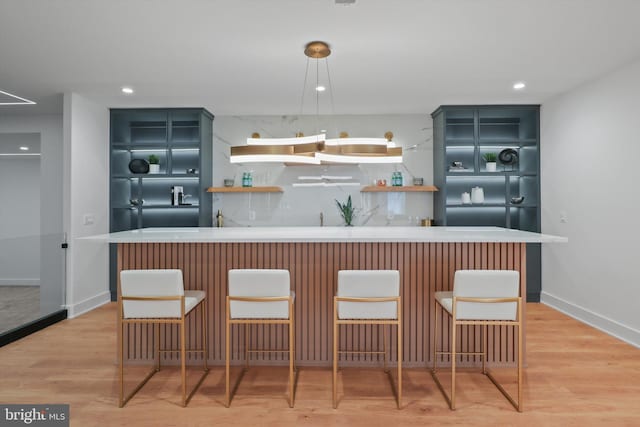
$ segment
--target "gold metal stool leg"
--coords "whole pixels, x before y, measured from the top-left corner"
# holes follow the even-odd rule
[[[291,321],[288,326],[289,332],[289,392],[289,396],[290,400],[289,405],[292,409],[294,406],[294,356],[293,345],[294,343],[293,338],[294,330],[294,326]],[[292,314],[290,312],[290,319],[292,318]]]
[[[182,390],[182,402],[184,408],[187,404],[186,387],[186,344],[185,323],[184,316],[182,321],[180,324],[180,348],[181,368]]]
[[[400,302],[398,305],[398,323],[397,327],[398,341],[398,358],[397,362],[398,376],[397,380],[398,396],[398,402],[397,400],[398,409],[401,409],[402,405],[402,353],[403,355],[402,348],[403,343],[402,338],[401,310]]]
[[[338,338],[339,330],[337,322],[337,303],[334,299],[334,309],[333,332],[333,389],[333,405],[334,409],[337,409],[337,380],[338,358]]]
[[[156,356],[157,360],[156,361],[156,371],[160,371],[161,369],[161,351],[160,353],[161,347],[160,339],[161,333],[160,335],[161,324],[154,324],[153,327],[155,329],[155,333],[156,345],[155,344]]]
[[[225,403],[227,408],[231,407],[230,406],[230,402],[231,398],[230,393],[230,326],[228,314],[227,315],[226,322],[225,353],[225,391]],[[227,299],[227,313],[229,313],[229,302]]]
[[[450,408],[455,411],[455,400],[456,396],[455,392],[456,382],[455,384],[456,378],[456,338],[457,340],[456,331],[457,327],[455,322],[453,318],[451,320],[451,341],[450,345],[451,349],[451,397]]]
[[[386,325],[382,324],[384,325],[381,325],[383,330],[383,352],[384,350],[383,359],[383,367],[385,373],[389,372],[388,368],[387,367],[387,349],[386,345],[387,341]]]

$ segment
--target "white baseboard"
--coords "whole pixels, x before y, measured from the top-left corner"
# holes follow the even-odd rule
[[[68,314],[68,318],[72,318],[77,317],[98,307],[110,302],[110,292],[106,291],[95,296],[75,304],[67,305]]]
[[[27,278],[28,279],[0,279],[0,286],[40,286],[40,279],[36,278],[31,279]]]
[[[560,298],[549,294],[543,291],[541,294],[541,302],[565,314],[619,339],[640,349],[640,331],[625,325],[572,303]]]

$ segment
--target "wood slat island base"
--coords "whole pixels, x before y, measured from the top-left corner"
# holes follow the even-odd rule
[[[332,354],[332,299],[336,291],[338,271],[346,269],[396,269],[400,271],[403,312],[403,353],[406,366],[424,366],[431,361],[432,348],[433,300],[435,291],[452,290],[454,272],[459,269],[512,269],[521,272],[521,295],[526,295],[526,243],[368,242],[251,242],[229,243],[216,242],[162,243],[146,242],[142,243],[118,243],[118,269],[175,268],[183,270],[186,289],[207,291],[207,308],[209,315],[209,364],[224,364],[225,347],[224,314],[228,270],[236,268],[266,268],[289,269],[296,296],[296,364],[303,366],[330,366]],[[488,336],[488,360],[490,364],[511,365],[515,358],[514,331],[507,327],[492,327]],[[349,327],[341,331],[341,350],[374,350],[382,347],[383,330],[373,326]],[[152,326],[131,325],[128,330],[128,344],[125,355],[132,362],[153,360],[154,336]],[[283,348],[286,332],[283,327],[266,325],[252,328],[249,332],[252,348]],[[458,350],[463,351],[480,351],[480,327],[463,327],[459,335]],[[244,328],[236,327],[233,331],[233,364],[243,361],[245,337]],[[377,356],[347,355],[342,358],[341,365],[382,365],[382,359]],[[259,364],[285,364],[287,356],[271,353],[253,356]],[[177,329],[166,326],[161,331],[161,342],[177,345]],[[197,315],[188,328],[188,345],[199,347]],[[393,363],[395,328],[388,337],[389,349]],[[462,358],[461,365],[476,365],[481,361],[470,356]],[[445,325],[440,346],[448,346],[445,317],[438,322]],[[176,363],[175,356],[167,354],[164,363]],[[199,357],[194,354],[191,362],[196,363]]]

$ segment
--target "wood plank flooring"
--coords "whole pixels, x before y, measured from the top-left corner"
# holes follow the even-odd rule
[[[488,380],[479,373],[466,371],[458,375],[458,410],[450,411],[426,369],[406,369],[404,373],[404,408],[397,411],[388,378],[380,370],[367,368],[346,368],[340,373],[339,408],[334,411],[331,400],[331,370],[324,368],[300,368],[294,409],[288,408],[286,397],[287,377],[286,367],[256,367],[247,372],[229,409],[223,407],[224,369],[215,366],[186,409],[179,405],[179,372],[174,366],[162,370],[122,409],[117,408],[117,368],[115,364],[115,304],[109,304],[78,318],[64,321],[0,349],[0,403],[70,403],[72,426],[203,426],[218,425],[391,426],[415,425],[568,426],[640,426],[640,350],[585,325],[541,304],[527,304],[527,352],[528,366],[525,370],[524,397],[524,413],[517,413]],[[498,378],[512,378],[512,369],[497,370]],[[192,385],[199,373],[194,367],[189,377]],[[141,375],[144,367],[133,367],[131,373]],[[515,386],[515,381],[507,381],[507,386]],[[239,368],[233,371],[234,377],[240,373]]]

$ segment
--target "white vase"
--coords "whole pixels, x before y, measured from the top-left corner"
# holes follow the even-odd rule
[[[484,203],[484,193],[483,188],[479,187],[473,187],[471,193],[471,202],[474,204],[479,204]]]
[[[153,174],[157,174],[161,171],[160,170],[159,164],[150,164],[149,167],[149,173]]]
[[[496,162],[487,162],[486,165],[486,171],[489,172],[496,172]]]

